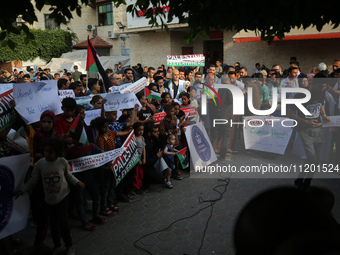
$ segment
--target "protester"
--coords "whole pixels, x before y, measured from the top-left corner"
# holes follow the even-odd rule
[[[44,194],[50,221],[51,232],[54,245],[53,251],[56,252],[61,251],[61,244],[60,240],[61,234],[67,249],[67,254],[70,255],[75,254],[75,250],[73,246],[67,214],[68,210],[68,195],[70,191],[69,184],[75,185],[84,190],[85,185],[73,176],[69,171],[69,165],[65,158],[61,157],[62,153],[62,145],[60,141],[55,139],[51,140],[47,140],[43,147],[45,157],[35,164],[31,179],[20,190],[13,193],[13,196],[17,197],[32,189],[39,181],[41,179],[43,180]]]

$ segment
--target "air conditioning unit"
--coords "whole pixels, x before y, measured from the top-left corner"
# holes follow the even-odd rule
[[[94,31],[96,29],[95,25],[87,25],[87,30],[90,31]]]
[[[20,15],[16,18],[16,22],[19,23],[25,23],[25,22],[22,17],[22,15]]]
[[[112,31],[108,31],[108,38],[113,39],[114,39],[118,38],[118,34],[114,33],[114,31],[110,30]]]

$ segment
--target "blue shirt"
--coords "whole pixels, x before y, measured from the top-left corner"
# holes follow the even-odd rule
[[[110,122],[108,126],[108,129],[111,131],[119,132],[123,130],[126,127],[127,123],[125,122],[121,123],[116,121],[117,122]],[[115,147],[118,148],[122,146],[121,138],[120,136],[116,136],[115,141]]]

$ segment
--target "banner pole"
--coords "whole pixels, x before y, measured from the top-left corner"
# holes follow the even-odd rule
[[[88,91],[88,85],[89,75],[89,71],[87,71],[87,75],[86,84],[86,91]]]

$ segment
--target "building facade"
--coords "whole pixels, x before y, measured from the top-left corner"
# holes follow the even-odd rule
[[[294,39],[282,41],[274,41],[270,46],[266,42],[253,40],[236,43],[234,31],[212,31],[210,37],[200,38],[189,44],[183,44],[187,24],[178,24],[178,20],[174,19],[169,25],[169,33],[158,27],[151,27],[141,11],[138,17],[126,12],[126,6],[122,5],[117,8],[109,1],[98,0],[96,6],[83,6],[81,18],[74,14],[74,18],[66,24],[61,24],[59,28],[64,29],[70,28],[78,37],[77,43],[86,40],[88,35],[91,37],[98,36],[112,45],[112,49],[99,51],[100,55],[130,55],[131,66],[140,63],[144,66],[152,66],[156,68],[162,64],[166,65],[166,55],[203,54],[213,63],[218,59],[223,59],[223,63],[232,65],[237,61],[248,68],[248,73],[253,73],[257,62],[270,68],[275,64],[279,64],[284,68],[288,68],[290,57],[295,56],[300,63],[301,70],[308,73],[321,62],[326,63],[330,71],[334,58],[340,58],[340,51],[338,45],[340,41],[340,28],[330,31],[335,36],[331,36],[327,39],[319,38],[312,36],[307,36],[302,39]],[[45,5],[41,12],[37,12],[39,22],[34,24],[32,28],[49,29],[55,29],[54,21],[48,18],[49,10]],[[127,1],[128,5],[133,3],[133,1]],[[315,35],[316,31],[310,34]]]

